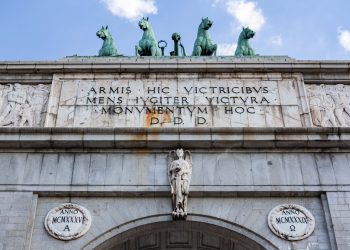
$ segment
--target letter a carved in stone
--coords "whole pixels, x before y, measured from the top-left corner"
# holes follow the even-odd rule
[[[182,149],[178,149],[170,152],[168,158],[168,175],[171,188],[173,210],[172,215],[174,220],[185,220],[187,216],[187,207],[188,197],[192,171],[192,156],[190,152]]]

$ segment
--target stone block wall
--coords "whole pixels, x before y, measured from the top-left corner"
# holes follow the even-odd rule
[[[168,152],[158,151],[151,151],[147,153],[141,150],[131,152],[85,153],[0,153],[0,171],[7,174],[0,175],[0,190],[5,191],[17,184],[17,190],[34,190],[41,193],[50,192],[101,192],[120,192],[125,191],[137,193],[142,192],[169,192],[170,188],[167,173],[167,160]],[[191,185],[191,191],[200,193],[207,192],[228,192],[251,191],[281,192],[285,191],[306,192],[315,192],[338,191],[340,187],[347,192],[347,184],[350,177],[350,155],[346,153],[244,153],[215,151],[215,152],[193,152],[193,171]]]
[[[92,249],[98,245],[99,239],[103,242],[110,237],[121,232],[125,229],[130,229],[138,226],[142,226],[143,220],[147,220],[147,224],[162,221],[171,221],[171,199],[164,197],[145,198],[119,197],[85,197],[57,198],[43,197],[38,199],[38,205],[35,220],[31,249],[35,250],[44,249]],[[242,197],[220,198],[199,197],[189,199],[189,209],[190,213],[188,221],[208,222],[212,223],[212,218],[215,218],[215,222],[219,226],[228,227],[227,222],[246,237],[253,237],[247,232],[252,232],[256,236],[262,237],[280,250],[288,250],[292,249],[305,250],[327,250],[331,249],[330,241],[328,235],[324,212],[321,201],[319,197],[297,198],[267,197],[246,198]],[[47,234],[43,226],[45,217],[50,209],[64,202],[70,202],[82,205],[91,212],[93,225],[87,234],[76,240],[69,242],[60,241],[53,238]],[[292,242],[283,240],[272,233],[268,227],[267,222],[267,216],[271,209],[276,206],[285,203],[294,203],[299,204],[305,207],[314,215],[316,222],[316,227],[314,233],[308,238],[302,241]]]
[[[0,176],[0,194],[3,198],[0,202],[0,222],[4,224],[0,235],[3,239],[0,246],[4,249],[27,249],[30,244],[32,249],[77,249],[91,240],[119,225],[148,216],[166,216],[170,221],[171,203],[167,173],[167,152],[159,151],[141,151],[78,153],[59,152],[53,153],[0,153],[0,171],[5,174]],[[195,214],[218,218],[243,226],[262,235],[276,244],[282,249],[335,249],[336,244],[341,249],[346,249],[350,245],[347,220],[349,216],[350,197],[346,186],[350,175],[349,153],[321,153],[249,152],[245,153],[212,151],[192,151],[194,167],[190,191],[189,212]],[[271,233],[266,223],[268,212],[275,206],[284,203],[294,203],[302,205],[312,212],[316,219],[316,231],[311,237],[298,243],[283,241]],[[47,234],[43,226],[45,217],[49,210],[58,205],[67,202],[77,203],[89,209],[93,217],[93,225],[87,235],[68,243],[54,239]],[[40,195],[35,216],[33,211],[36,201],[33,191]],[[321,202],[320,194],[328,191],[326,204]],[[336,241],[332,241],[329,231],[333,223]],[[35,221],[33,235],[31,229],[31,221],[34,217]]]
[[[37,196],[30,192],[0,192],[0,249],[9,250],[30,249],[30,240],[31,240],[34,215],[37,198]]]
[[[332,223],[332,227],[334,231],[337,247],[338,245],[338,250],[348,250],[350,245],[350,192],[328,192],[327,195],[328,202],[330,210],[331,217]]]

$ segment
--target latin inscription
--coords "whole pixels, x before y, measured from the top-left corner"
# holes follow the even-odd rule
[[[216,80],[205,80],[191,81],[187,79],[175,81],[171,80],[146,80],[121,80],[109,81],[105,80],[93,81],[63,81],[59,105],[57,126],[66,126],[70,124],[74,126],[148,127],[222,127],[269,126],[274,127],[283,126],[283,118],[277,81],[239,80]],[[297,111],[299,107],[294,104],[293,108]],[[289,117],[296,117],[290,113]]]
[[[58,216],[54,216],[52,219],[52,223],[55,224],[65,224],[63,231],[71,231],[70,228],[69,224],[82,224],[86,218],[84,218],[80,212],[76,209],[62,209]]]
[[[299,240],[307,237],[313,232],[315,225],[314,219],[312,215],[309,211],[302,207],[298,205],[289,204],[291,205],[283,205],[275,207],[270,213],[268,221],[270,229],[276,234],[282,238],[289,240]]]
[[[126,96],[119,96],[118,94],[132,95],[133,91],[131,87],[91,87],[86,98],[86,105],[91,105],[100,106],[99,111],[101,115],[133,115],[131,114],[145,115],[154,114],[148,121],[146,125],[151,127],[163,123],[159,115],[170,115],[172,125],[180,125],[184,124],[183,115],[188,114],[192,117],[195,117],[195,125],[203,125],[208,123],[207,116],[202,115],[208,115],[210,111],[209,107],[215,105],[223,106],[223,115],[244,114],[242,113],[254,114],[256,113],[254,105],[267,105],[271,103],[263,94],[269,94],[269,87],[188,87],[184,86],[181,92],[187,96],[171,96],[171,92],[170,87],[146,87],[147,96],[134,96],[132,100]],[[204,101],[200,107],[191,102],[190,95],[201,94]],[[213,95],[220,95],[227,94],[234,96],[210,96]],[[131,100],[134,106],[126,106]],[[260,95],[262,96],[245,96],[248,95]]]
[[[51,210],[48,214],[45,221],[45,227],[49,234],[56,238],[63,240],[70,240],[78,238],[85,234],[89,228],[91,224],[91,217],[89,212],[84,208],[78,205],[74,204],[67,203],[60,206]]]

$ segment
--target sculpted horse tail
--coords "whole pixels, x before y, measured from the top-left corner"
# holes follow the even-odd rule
[[[108,29],[108,26],[104,27],[102,25],[102,28],[95,34],[104,41],[101,49],[100,48],[98,56],[116,56],[118,55],[117,50],[115,46],[114,41],[111,34]]]
[[[207,18],[209,17],[205,18],[202,18],[202,20],[198,28],[197,37],[195,41],[194,48],[192,54],[192,56],[209,56],[216,55],[217,48],[217,44],[213,44],[213,43],[209,36],[208,30],[209,30],[213,23],[212,21]]]
[[[139,22],[139,26],[144,32],[142,38],[139,42],[139,44],[135,46],[136,57],[137,56],[161,56],[161,52],[160,50],[152,28],[148,20],[150,20],[147,18],[142,18]]]
[[[250,29],[248,28],[250,27],[245,28],[243,27],[242,31],[239,36],[238,43],[235,53],[235,56],[254,56],[256,55],[254,49],[250,46],[249,41],[249,39],[253,38],[255,36],[255,32]]]

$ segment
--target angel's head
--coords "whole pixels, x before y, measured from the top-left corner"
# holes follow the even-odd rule
[[[176,150],[176,154],[179,158],[183,158],[184,154],[183,149],[178,149]]]

